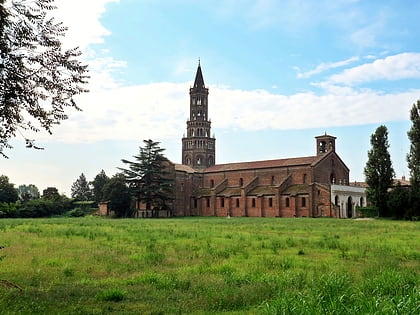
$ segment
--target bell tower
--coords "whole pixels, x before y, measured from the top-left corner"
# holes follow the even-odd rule
[[[205,86],[200,63],[199,61],[194,83],[189,92],[190,96],[190,116],[187,122],[187,133],[182,139],[182,164],[190,166],[194,168],[203,169],[215,165],[215,138],[211,137],[211,122],[208,117],[208,90]]]
[[[316,148],[317,156],[326,154],[330,152],[331,151],[335,151],[335,143],[336,137],[329,135],[325,134],[320,136],[315,137],[316,139]]]

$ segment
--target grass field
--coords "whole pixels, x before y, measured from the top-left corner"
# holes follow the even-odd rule
[[[87,217],[83,218],[31,219],[0,219],[0,246],[5,246],[0,252],[0,279],[7,280],[21,288],[8,287],[4,281],[0,291],[0,314],[273,314],[420,314],[420,222],[402,222],[383,220],[368,221],[327,219],[231,218],[128,219],[122,220]]]

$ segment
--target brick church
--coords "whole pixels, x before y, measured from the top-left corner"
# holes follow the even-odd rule
[[[336,217],[347,218],[356,216],[356,206],[367,205],[364,188],[349,186],[349,169],[336,152],[336,137],[326,134],[315,137],[315,156],[223,164],[216,164],[216,139],[211,136],[211,122],[208,115],[209,104],[208,99],[209,91],[204,82],[201,66],[199,63],[193,85],[190,89],[189,117],[186,133],[182,139],[182,164],[174,164],[175,176],[175,199],[172,206],[173,216],[213,216],[286,217]]]

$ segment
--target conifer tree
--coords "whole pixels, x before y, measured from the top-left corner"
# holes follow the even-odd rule
[[[387,208],[387,191],[392,185],[395,174],[389,152],[388,133],[386,126],[382,125],[376,129],[375,134],[372,134],[370,140],[372,148],[368,152],[368,160],[364,169],[367,185],[368,183],[367,196],[374,206],[378,207],[379,215],[381,216],[385,216],[389,215]]]
[[[410,146],[410,151],[407,156],[408,166],[410,170],[411,195],[410,202],[411,206],[411,210],[408,215],[408,217],[416,216],[420,216],[420,100],[417,100],[417,103],[413,104],[412,108],[410,112],[410,118],[412,122],[412,126],[408,132],[408,137],[411,143]]]
[[[151,140],[144,140],[145,147],[140,147],[139,155],[134,156],[135,161],[122,160],[123,163],[128,165],[128,169],[120,168],[124,175],[128,184],[137,200],[146,204],[146,210],[153,210],[153,216],[157,216],[157,210],[162,209],[171,210],[169,203],[173,198],[173,178],[168,170],[170,162],[163,154],[164,149],[159,147],[160,142],[155,142]]]
[[[84,174],[82,173],[76,181],[72,184],[71,191],[71,197],[76,199],[80,201],[87,201],[91,200],[92,196],[91,190]]]

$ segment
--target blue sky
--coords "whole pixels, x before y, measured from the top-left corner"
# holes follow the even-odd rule
[[[363,170],[370,147],[369,137],[380,124],[386,125],[389,131],[390,153],[397,176],[409,175],[405,159],[409,146],[406,133],[410,127],[409,109],[420,96],[420,45],[418,40],[420,1],[343,0],[339,1],[221,0],[209,1],[177,0],[59,0],[56,16],[70,28],[64,42],[70,47],[80,46],[90,69],[90,92],[77,100],[82,112],[68,112],[70,118],[55,129],[53,136],[37,133],[38,143],[46,148],[42,151],[28,151],[20,137],[13,141],[14,149],[8,152],[10,159],[1,161],[1,170],[17,185],[34,183],[41,190],[51,185],[70,196],[70,186],[83,172],[90,181],[103,168],[108,175],[113,175],[122,164],[121,159],[129,159],[137,153],[143,139],[159,140],[169,159],[178,164],[181,160],[181,142],[188,116],[189,92],[200,57],[205,82],[209,89],[209,111],[216,140],[216,163],[222,163],[315,155],[315,137],[326,132],[337,137],[337,152],[350,169],[350,180],[364,181]]]

